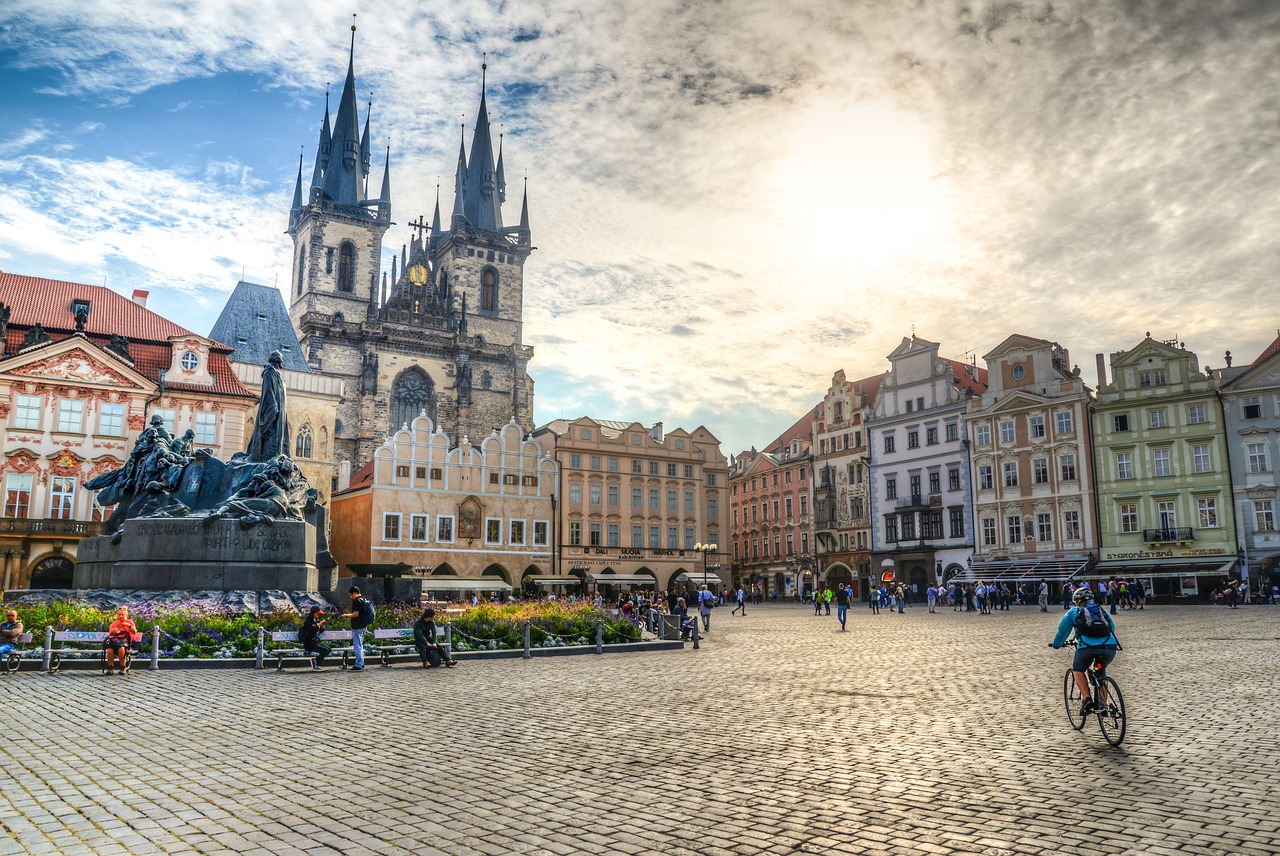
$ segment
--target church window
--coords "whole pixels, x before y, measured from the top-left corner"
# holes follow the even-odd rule
[[[393,384],[391,400],[392,406],[391,426],[394,431],[403,425],[408,425],[424,411],[429,418],[434,418],[434,393],[432,381],[421,369],[414,367],[402,373]]]
[[[298,265],[297,282],[296,290],[298,295],[302,294],[304,286],[306,265],[306,254],[304,249],[299,255]]]
[[[331,247],[326,248],[326,274],[333,274],[334,260],[334,249]]]
[[[305,425],[299,430],[295,444],[295,455],[300,458],[310,458],[312,455],[312,443],[313,437],[312,430],[309,425]]]
[[[339,258],[337,280],[337,287],[339,291],[349,293],[354,292],[355,258],[355,247],[350,243],[343,243],[339,250]]]
[[[481,277],[481,311],[498,311],[498,279],[497,270],[487,266],[483,271]]]
[[[484,371],[482,374],[482,388],[486,389],[490,389],[492,381],[491,379],[491,375],[489,371]]]

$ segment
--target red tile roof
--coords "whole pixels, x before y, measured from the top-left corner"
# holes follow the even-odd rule
[[[971,364],[946,358],[941,358],[952,367],[955,379],[955,386],[962,391],[970,391],[979,396],[986,391],[988,384],[988,374],[987,369],[978,367]],[[976,372],[977,380],[972,375]]]
[[[861,386],[862,395],[864,396],[864,404],[873,406],[881,383],[888,373],[882,372],[878,374],[854,381],[851,384],[855,391]]]
[[[9,328],[6,334],[6,355],[15,354],[21,347],[27,329],[39,323],[52,340],[58,341],[74,334],[75,324],[71,310],[72,300],[90,300],[91,308],[86,327],[87,339],[104,349],[112,335],[120,334],[130,341],[130,351],[136,370],[158,383],[161,370],[171,366],[170,337],[199,335],[168,320],[108,288],[8,273],[0,270],[0,301],[10,308]],[[236,376],[229,363],[230,348],[219,345],[211,349],[209,367],[215,379],[214,387],[169,383],[166,388],[252,398],[258,398]]]
[[[336,496],[367,487],[373,483],[375,462],[371,461],[352,474],[349,486],[340,491],[335,492],[332,496]]]
[[[763,450],[771,454],[780,452],[788,446],[793,439],[799,438],[810,439],[812,435],[812,428],[816,415],[821,407],[820,403],[809,410],[795,423]]]
[[[1277,337],[1262,353],[1254,362],[1253,365],[1257,365],[1277,353],[1280,353],[1280,330]]]

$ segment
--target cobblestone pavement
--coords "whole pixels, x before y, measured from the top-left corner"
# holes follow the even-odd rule
[[[1121,749],[1107,748],[1095,724],[1074,733],[1064,718],[1060,687],[1069,655],[1045,647],[1062,613],[1026,608],[989,616],[912,608],[903,616],[852,609],[849,632],[801,607],[753,607],[745,618],[719,608],[701,650],[463,663],[459,669],[424,672],[409,666],[353,673],[175,671],[110,678],[94,673],[20,674],[0,681],[5,723],[0,753],[0,853],[479,854],[988,854],[1280,854],[1280,608],[1151,608],[1118,616],[1125,650],[1111,670],[1126,693],[1131,729]]]

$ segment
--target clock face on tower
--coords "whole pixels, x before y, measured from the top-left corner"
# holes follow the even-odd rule
[[[181,358],[181,365],[184,370],[190,372],[194,372],[197,368],[199,364],[199,358],[194,352],[186,352]]]

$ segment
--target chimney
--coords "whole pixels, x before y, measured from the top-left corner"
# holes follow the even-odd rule
[[[652,439],[656,442],[662,442],[664,437],[663,430],[663,423],[660,421],[654,424],[650,432]]]
[[[339,491],[347,489],[350,485],[351,477],[351,461],[345,460],[339,464],[338,489]]]
[[[1104,354],[1098,353],[1096,356],[1096,362],[1098,378],[1098,390],[1099,392],[1108,385],[1107,378],[1107,368]]]
[[[132,301],[141,307],[146,308],[149,291],[142,289],[134,289],[132,296]]]

